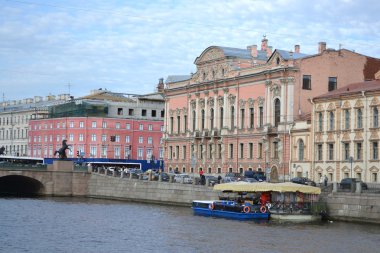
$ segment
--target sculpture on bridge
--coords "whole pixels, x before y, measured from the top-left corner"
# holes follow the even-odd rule
[[[54,155],[55,157],[58,153],[60,159],[65,159],[67,158],[66,151],[68,148],[71,152],[71,150],[67,144],[67,140],[63,140],[62,142],[62,146],[59,150],[55,151]]]

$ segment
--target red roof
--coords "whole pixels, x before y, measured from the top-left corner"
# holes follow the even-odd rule
[[[380,80],[372,80],[370,81],[366,81],[357,83],[353,83],[346,86],[316,97],[314,98],[317,99],[328,98],[332,98],[341,96],[350,95],[357,93],[361,93],[363,91],[367,92],[370,91],[380,91]]]

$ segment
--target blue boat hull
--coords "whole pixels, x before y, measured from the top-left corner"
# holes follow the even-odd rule
[[[211,210],[206,208],[192,207],[194,214],[199,215],[206,216],[223,218],[239,220],[254,220],[261,219],[268,220],[270,215],[268,214],[270,213],[254,213],[234,212],[219,210]]]

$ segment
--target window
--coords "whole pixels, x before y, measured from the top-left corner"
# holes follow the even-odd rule
[[[103,157],[107,157],[107,146],[102,146],[101,149],[101,154]]]
[[[213,144],[209,144],[208,147],[208,158],[211,159],[213,158],[213,148],[212,150]]]
[[[373,160],[377,160],[378,158],[378,142],[372,142],[372,158]]]
[[[337,77],[329,77],[328,80],[328,91],[332,91],[337,89]]]
[[[108,141],[107,140],[107,135],[106,134],[102,134],[102,138],[101,136],[102,142]]]
[[[115,142],[120,142],[120,135],[115,135]]]
[[[379,108],[375,107],[373,109],[373,126],[374,128],[378,128],[379,124],[378,119],[378,109]]]
[[[248,154],[248,158],[252,159],[253,157],[253,143],[249,143]]]
[[[125,142],[128,143],[130,142],[130,136],[125,136]]]
[[[97,155],[97,147],[95,146],[90,146],[90,156],[92,157],[96,157]]]
[[[214,110],[212,107],[210,110],[210,130],[213,130],[214,128]]]
[[[202,159],[203,159],[203,155],[204,147],[203,145],[199,145],[200,155],[199,153],[199,158]]]
[[[254,108],[249,108],[249,115],[250,113],[249,118],[250,121],[249,122],[249,128],[252,129],[254,128]]]
[[[350,114],[349,110],[345,109],[347,110],[344,110],[344,115],[345,119],[344,120],[345,124],[345,128],[347,131],[350,127]]]
[[[356,143],[356,158],[357,160],[361,160],[362,158],[362,144],[363,143],[360,142]]]
[[[244,158],[244,144],[242,143],[240,143],[240,151],[239,158]]]
[[[351,144],[347,143],[342,144],[344,145],[344,160],[348,161],[350,158],[350,145]]]
[[[139,124],[139,130],[144,130],[144,128],[143,124]]]
[[[232,159],[233,157],[233,152],[234,154],[233,149],[233,144],[229,144],[229,158]]]
[[[107,128],[107,122],[103,121],[102,124],[102,128]]]
[[[175,149],[175,159],[179,159],[179,146],[176,146]]]
[[[152,113],[152,117],[157,117],[157,113],[156,110],[152,110],[151,115]]]
[[[224,125],[223,119],[224,121],[224,117],[223,113],[224,115],[224,110],[222,106],[220,109],[220,123],[219,121],[220,125],[219,123],[219,128],[222,129]]]
[[[329,153],[329,159],[331,162],[334,158],[334,144],[328,144],[329,150],[328,149]]]
[[[180,116],[177,116],[177,133],[180,133],[181,128],[180,130],[181,127],[180,122],[181,124],[180,120]]]
[[[141,135],[139,138],[139,143],[142,144],[143,142],[143,137]]]
[[[70,121],[69,126],[70,128],[74,128],[74,122],[72,121]],[[47,125],[45,123],[45,129],[47,129]]]
[[[261,105],[259,108],[259,119],[260,117],[259,123],[259,127],[262,127],[263,125],[263,121],[264,117],[263,112],[264,114],[263,108]]]
[[[117,115],[123,115],[123,108],[117,108]]]
[[[163,132],[164,130],[164,126],[162,124],[160,127],[160,131]]]
[[[183,160],[186,159],[186,146],[184,146],[186,145],[182,146],[182,158]]]
[[[311,90],[311,75],[303,75],[303,84],[302,88],[307,90]]]
[[[299,139],[298,151],[298,155],[299,161],[303,161],[304,159],[304,143],[302,139],[300,141]]]
[[[245,121],[244,123],[245,117],[245,109],[241,109],[240,111],[241,111],[240,115],[241,117],[240,124],[241,122],[240,127],[242,129],[244,129]]]
[[[116,130],[117,129],[120,129],[120,123],[118,121],[115,125]]]
[[[97,122],[92,122],[92,128],[96,128],[97,124]]]
[[[235,110],[234,106],[231,106],[231,118],[230,116],[231,122],[231,130],[235,128]]]
[[[319,112],[318,115],[318,131],[321,131],[319,132],[323,131],[323,116],[321,112]]]
[[[92,134],[91,137],[91,141],[96,141],[96,134]]]
[[[147,110],[146,109],[142,109],[141,116],[147,116]]]
[[[278,126],[280,122],[280,118],[281,108],[280,101],[279,99],[275,99],[274,104],[274,125],[277,127]]]
[[[278,159],[279,157],[279,143],[277,142],[273,142],[273,158]]]
[[[159,148],[159,158],[162,159],[163,159],[164,155],[164,149],[163,148]]]
[[[218,144],[218,148],[217,153],[218,154],[217,157],[219,159],[223,158],[222,157],[222,144]]]
[[[263,156],[263,144],[262,143],[258,143],[258,157],[260,160]]]
[[[362,128],[362,111],[361,109],[357,109],[357,128]]]
[[[318,144],[317,147],[317,157],[318,161],[322,161],[323,155],[323,151],[322,146],[323,148],[322,144]]]
[[[186,134],[187,131],[187,115],[184,115],[184,130]]]
[[[196,114],[195,109],[192,113],[192,130],[195,131],[196,129]]]
[[[126,123],[126,129],[129,130],[130,130],[131,127],[130,123]]]
[[[334,116],[334,112],[330,112],[329,114],[329,118],[330,122],[329,121],[330,129],[328,130],[333,131],[334,129],[334,121],[335,117]]]
[[[129,109],[128,111],[128,115],[131,116],[135,115],[134,114],[134,109]]]
[[[148,130],[151,131],[153,130],[153,125],[151,124],[148,125]]]
[[[162,119],[165,115],[165,111],[163,109],[161,112],[161,117]]]
[[[204,130],[205,126],[205,110],[202,109],[201,112],[201,130]]]
[[[143,150],[144,152],[143,148],[138,148],[138,159],[142,160],[143,158]]]
[[[147,139],[147,143],[150,144],[154,143],[153,142],[153,138],[152,137],[148,137]]]

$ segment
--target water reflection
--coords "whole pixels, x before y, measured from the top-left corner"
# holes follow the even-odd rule
[[[301,224],[272,222],[248,222],[198,216],[194,216],[190,208],[154,205],[84,198],[44,198],[24,199],[2,198],[0,202],[0,212],[2,216],[0,220],[0,247],[2,252],[159,252],[334,252],[338,249],[344,249],[344,252],[377,252],[379,244],[380,234],[379,226],[335,222],[331,223],[321,223]]]

